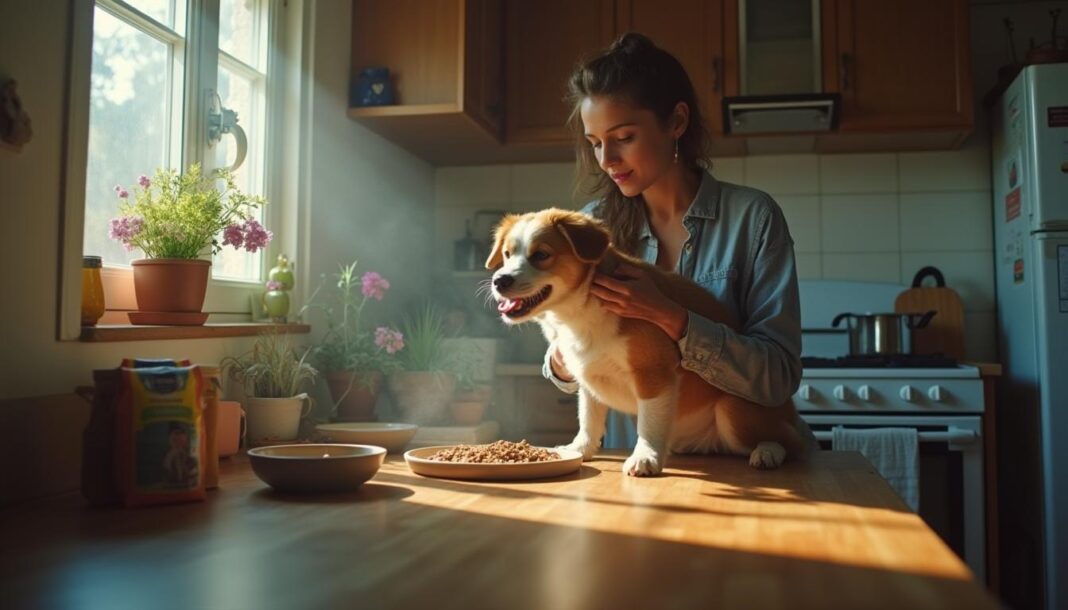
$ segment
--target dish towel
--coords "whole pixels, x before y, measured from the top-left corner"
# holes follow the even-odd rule
[[[860,451],[871,462],[883,477],[913,511],[917,512],[919,507],[918,432],[913,428],[893,428],[847,429],[841,426],[835,426],[832,431],[832,449]]]

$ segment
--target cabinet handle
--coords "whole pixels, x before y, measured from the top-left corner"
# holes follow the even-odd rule
[[[852,60],[851,56],[847,53],[842,53],[840,58],[841,68],[841,84],[843,91],[849,89],[850,85],[850,81],[849,72]]]
[[[719,93],[721,88],[721,58],[717,56],[713,58],[712,67],[712,79],[713,77],[712,88],[713,92]]]

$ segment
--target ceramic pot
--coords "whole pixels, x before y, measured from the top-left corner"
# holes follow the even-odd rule
[[[456,379],[453,374],[441,371],[409,371],[395,373],[389,376],[388,383],[391,393],[404,421],[421,425],[430,425],[442,422],[447,419],[446,407],[451,400],[455,389]]]
[[[333,401],[337,407],[336,414],[337,421],[348,422],[375,421],[375,411],[375,406],[380,389],[383,376],[381,372],[375,371],[338,371],[329,373],[325,376]]]
[[[192,313],[201,312],[206,292],[210,271],[211,262],[206,260],[166,259],[139,259],[132,262],[135,293],[138,309],[145,312],[181,312]]]
[[[449,403],[449,410],[454,423],[461,426],[472,426],[477,424],[481,421],[488,406],[488,402],[484,401],[463,401],[457,400]]]
[[[294,440],[298,438],[301,419],[309,413],[314,402],[307,394],[303,393],[293,397],[283,398],[271,398],[249,397],[246,400],[247,439],[250,446],[256,446]]]
[[[269,290],[264,293],[263,300],[263,304],[267,315],[273,322],[280,323],[285,323],[290,306],[289,294],[284,290]]]

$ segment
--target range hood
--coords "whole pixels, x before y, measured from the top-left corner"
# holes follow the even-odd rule
[[[723,99],[723,123],[725,133],[741,135],[754,134],[780,134],[825,132],[835,130],[838,125],[840,98],[839,93],[829,94],[790,94],[728,97]]]
[[[740,95],[722,99],[724,132],[728,134],[743,135],[775,134],[780,135],[827,132],[837,128],[840,104],[839,93],[822,93],[822,71],[820,19],[820,0],[739,0],[739,53]]]

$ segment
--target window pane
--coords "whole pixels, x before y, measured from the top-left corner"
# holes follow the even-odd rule
[[[223,106],[237,112],[239,124],[245,132],[248,140],[248,152],[244,162],[235,174],[238,186],[243,192],[259,195],[264,194],[263,169],[265,145],[263,123],[265,97],[261,87],[255,82],[242,77],[220,66],[218,73],[219,83],[218,90]],[[226,245],[214,258],[213,277],[251,281],[260,281],[262,252],[251,254],[242,249],[238,250]],[[214,161],[215,167],[229,167],[236,158],[236,140],[230,135],[224,135],[223,139],[213,146]],[[255,219],[263,222],[264,217],[263,208],[254,211]]]
[[[260,45],[257,44],[260,34],[258,25],[260,0],[220,0],[219,37],[219,44],[221,49],[226,52],[249,65],[259,69],[263,68],[259,59],[257,51]]]
[[[109,220],[118,215],[118,202],[114,187],[122,184],[131,194],[140,174],[152,175],[156,167],[169,165],[172,123],[171,112],[181,97],[180,84],[172,82],[171,53],[167,45],[143,33],[98,8],[95,12],[90,101],[89,141],[86,193],[86,214],[84,226],[84,254],[102,255],[106,264],[125,264],[141,255],[140,251],[126,252],[122,245],[108,237]]]
[[[125,0],[131,6],[180,34],[184,33],[185,0]]]

